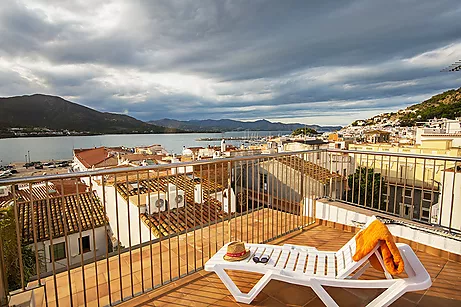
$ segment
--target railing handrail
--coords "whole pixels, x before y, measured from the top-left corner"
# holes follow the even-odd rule
[[[289,155],[293,155],[309,153],[325,152],[325,149],[317,149],[313,150],[294,151],[271,154],[266,154],[243,156],[228,158],[212,159],[200,160],[154,165],[143,166],[119,167],[115,168],[111,167],[105,169],[101,169],[79,172],[74,172],[62,174],[54,174],[38,176],[32,176],[17,178],[12,178],[0,180],[0,186],[24,183],[67,179],[71,179],[94,176],[108,175],[131,172],[154,171],[160,171],[168,169],[177,168],[179,169],[191,166],[197,166],[210,164],[256,160],[279,157]]]
[[[375,151],[350,150],[334,149],[327,149],[326,152],[343,153],[347,153],[371,155],[383,156],[402,157],[422,159],[439,160],[446,161],[461,162],[461,157],[444,156],[434,155],[417,154],[407,153],[403,153]]]
[[[316,149],[312,150],[293,151],[270,154],[266,154],[243,156],[227,158],[200,160],[145,166],[135,166],[119,168],[110,168],[61,174],[54,174],[38,176],[32,176],[16,178],[12,178],[0,180],[0,186],[24,183],[54,180],[71,179],[85,177],[117,174],[121,173],[145,171],[160,171],[175,168],[183,168],[191,166],[196,166],[219,163],[245,161],[281,157],[281,156],[302,154],[306,153],[327,152],[350,154],[362,154],[380,156],[401,157],[423,159],[429,159],[445,161],[461,162],[461,157],[442,156],[432,155],[402,153],[375,151],[350,150],[336,149]]]

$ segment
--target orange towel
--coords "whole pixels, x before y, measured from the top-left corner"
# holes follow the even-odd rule
[[[375,220],[365,229],[356,235],[356,252],[353,258],[354,261],[358,261],[364,257],[380,242],[380,251],[386,268],[389,273],[393,275],[397,275],[403,272],[404,268],[404,263],[398,248],[395,243],[392,235],[386,226],[378,220]],[[383,271],[383,269],[374,253],[369,260],[373,267],[378,270]]]

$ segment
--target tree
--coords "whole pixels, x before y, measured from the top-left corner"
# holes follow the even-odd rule
[[[14,210],[12,206],[1,208],[0,215],[0,233],[3,245],[3,253],[5,266],[4,270],[8,285],[8,291],[19,289],[21,286],[21,280],[20,267],[17,243],[15,219],[14,216]],[[24,282],[26,283],[29,281],[30,277],[36,274],[35,265],[35,254],[30,247],[21,243],[21,252],[23,264],[24,276]]]
[[[319,134],[315,129],[311,128],[296,128],[292,133],[293,136],[302,135],[315,135]]]
[[[375,172],[373,168],[361,167],[359,166],[356,170],[354,174],[348,176],[348,183],[347,200],[356,204],[364,206],[371,207],[377,209],[383,209],[379,202],[379,195],[385,193],[386,189],[385,188],[384,179],[380,173]]]

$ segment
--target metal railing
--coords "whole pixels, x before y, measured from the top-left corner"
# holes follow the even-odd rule
[[[0,186],[8,186],[8,196],[0,198],[4,212],[1,227],[3,242],[3,253],[0,245],[0,258],[9,264],[3,267],[3,291],[12,295],[14,290],[34,290],[36,305],[59,306],[115,305],[203,269],[205,262],[226,243],[237,240],[253,243],[267,242],[314,223],[313,200],[324,193],[329,171],[319,165],[326,165],[324,152],[318,150],[293,153],[285,153],[224,159],[202,160],[193,162],[139,167],[118,168],[27,178],[13,178],[1,181]]]
[[[387,152],[344,150],[327,150],[328,168],[333,172],[341,173],[347,181],[341,185],[330,181],[330,188],[326,196],[331,199],[400,217],[406,219],[442,227],[452,232],[460,232],[461,205],[461,157],[455,157],[413,154]]]
[[[16,178],[0,181],[0,186],[8,186],[8,196],[1,197],[2,215],[0,226],[2,241],[0,245],[0,276],[0,302],[5,303],[14,290],[34,290],[35,304],[49,306],[110,306],[115,305],[201,270],[208,259],[226,243],[237,240],[253,243],[267,242],[315,223],[315,201],[322,197],[424,223],[441,226],[451,231],[460,231],[461,158],[377,152],[334,150],[305,151],[209,160],[162,165],[105,169],[75,173],[25,178]]]

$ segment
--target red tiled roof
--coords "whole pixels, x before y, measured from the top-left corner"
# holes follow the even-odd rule
[[[30,202],[32,193],[32,200],[42,199],[46,199],[47,194],[51,197],[53,197],[61,195],[53,183],[49,183],[47,188],[44,182],[40,184],[33,184],[31,193],[28,187],[19,189],[15,191],[15,195],[18,202]],[[5,206],[9,204],[13,199],[13,193],[12,191],[6,196],[0,197],[0,208]],[[48,194],[47,192],[48,187]]]
[[[94,192],[86,192],[88,186],[80,182],[76,185],[77,181],[73,179],[71,180],[63,180],[61,186],[61,181],[49,182],[48,185],[41,183],[32,185],[32,192],[27,186],[14,191],[17,201],[17,206],[19,214],[20,228],[22,231],[22,239],[25,244],[33,243],[33,233],[32,214],[35,216],[35,228],[37,231],[37,241],[49,240],[48,212],[47,208],[50,208],[50,212],[52,224],[53,238],[64,236],[64,212],[66,212],[67,222],[66,223],[68,234],[78,232],[78,220],[80,220],[82,231],[92,229],[93,218],[95,227],[103,226],[105,222],[103,210],[98,197]],[[13,194],[11,191],[8,196],[0,197],[0,207],[8,206],[13,203]],[[79,207],[81,212],[80,219],[78,219],[78,211]],[[61,205],[63,197],[65,206]],[[78,188],[79,198],[76,194]],[[33,213],[31,208],[35,208]]]
[[[27,244],[34,243],[34,229],[32,219],[34,217],[35,228],[38,242],[48,240],[50,231],[49,224],[48,207],[50,211],[51,229],[53,238],[64,237],[64,226],[66,226],[68,234],[79,232],[79,221],[82,231],[102,226],[108,221],[104,216],[104,210],[95,192],[88,192],[77,195],[70,195],[64,196],[64,207],[62,204],[62,197],[53,197],[48,200],[44,199],[34,201],[32,205],[28,202],[18,204],[20,227],[22,231],[22,241]]]
[[[102,167],[107,166],[115,166],[118,164],[118,160],[112,156],[107,148],[103,147],[88,149],[75,149],[74,154],[77,158],[85,167],[90,168],[94,166],[98,166]]]
[[[54,188],[58,193],[66,195],[73,194],[77,193],[77,188],[79,193],[85,193],[89,187],[84,183],[80,181],[77,179],[67,179],[65,180],[59,180],[51,181],[51,182],[54,186]]]

